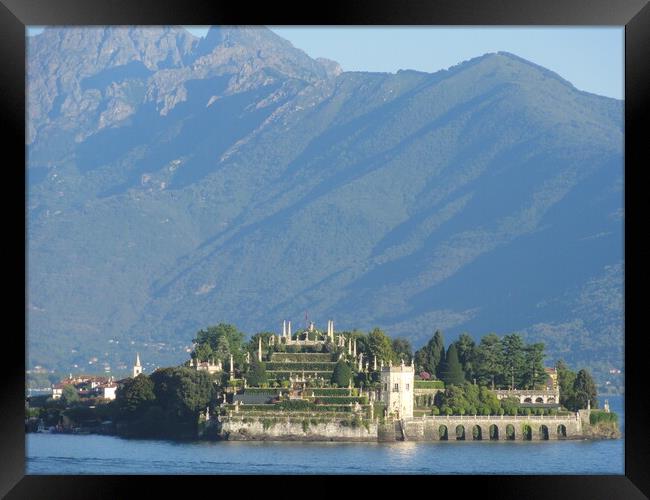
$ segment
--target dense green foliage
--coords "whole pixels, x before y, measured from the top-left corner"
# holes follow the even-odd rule
[[[242,362],[244,357],[243,350],[243,346],[244,334],[238,330],[235,326],[230,324],[221,323],[216,326],[211,326],[198,331],[193,341],[196,345],[192,355],[193,358],[197,358],[201,361],[205,361],[209,359],[221,360],[224,365],[228,361],[231,354],[238,363]]]
[[[148,376],[141,374],[134,378],[127,379],[124,383],[116,392],[116,403],[123,417],[131,418],[138,413],[142,413],[155,399],[154,388],[154,383]]]
[[[373,359],[375,355],[378,362],[382,361],[386,364],[396,360],[396,359],[391,340],[381,328],[375,328],[367,335],[366,343],[369,356]]]
[[[500,410],[505,408],[503,404],[499,401],[494,393],[485,387],[481,387],[466,382],[459,386],[450,386],[443,392],[436,394],[435,403],[442,414],[495,415],[499,414]]]
[[[598,408],[597,393],[594,381],[590,373],[585,369],[581,369],[577,373],[573,388],[573,397],[577,408],[587,408],[588,402],[593,409]]]
[[[339,387],[347,387],[351,383],[352,377],[352,371],[348,363],[342,359],[337,362],[332,375],[331,382]]]
[[[422,380],[415,380],[414,385],[415,389],[444,389],[445,385],[443,381],[439,380],[432,380],[428,381]]]
[[[611,412],[608,413],[603,411],[596,410],[591,410],[589,417],[591,425],[596,425],[601,422],[610,423],[618,423],[618,414]]]
[[[397,362],[401,362],[402,360],[406,363],[410,363],[413,358],[413,353],[411,344],[409,340],[405,338],[395,338],[392,342],[392,348],[394,355],[393,361]]]
[[[256,357],[252,360],[245,377],[247,384],[254,387],[258,387],[262,385],[268,383],[268,379],[265,364],[264,362],[259,362]]]
[[[558,382],[560,389],[560,403],[565,407],[573,411],[580,409],[587,408],[587,402],[590,402],[591,408],[595,409],[598,407],[596,386],[589,372],[582,368],[577,374],[568,368],[565,362],[561,360],[557,362],[558,378]]]
[[[446,386],[455,385],[461,385],[465,380],[465,375],[459,361],[456,346],[455,344],[451,344],[448,349],[446,356],[441,369],[440,375]]]
[[[313,407],[313,403],[307,400],[296,399],[294,400],[285,400],[278,403],[276,405],[279,409],[293,411],[302,411],[311,409]]]
[[[348,404],[352,403],[367,404],[369,399],[365,396],[359,397],[351,396],[319,396],[314,399],[317,404],[336,404],[334,405],[343,404]]]
[[[474,341],[470,335],[466,333],[462,333],[456,342],[453,343],[456,347],[459,362],[461,363],[462,369],[465,375],[466,380],[471,381],[475,378],[476,354],[476,346]]]
[[[336,362],[293,362],[289,363],[281,362],[266,362],[266,369],[276,371],[290,371],[297,372],[302,370],[309,371],[330,371],[334,369]]]
[[[62,392],[61,399],[64,404],[69,405],[79,401],[79,396],[74,386],[75,385],[68,384],[63,387]]]
[[[214,385],[210,377],[206,372],[198,371],[182,367],[156,369],[150,377],[154,385],[154,393],[156,397],[156,401],[163,409],[180,418],[195,415],[204,410],[212,400],[214,395]]]
[[[353,389],[351,390],[346,387],[341,387],[337,388],[317,388],[309,389],[308,394],[312,394],[315,396],[349,396],[351,391],[354,396],[358,391],[358,389]]]
[[[436,330],[433,336],[424,347],[416,351],[414,359],[416,370],[419,372],[424,371],[433,376],[439,375],[439,370],[440,364],[444,361],[445,353],[444,339],[441,331]]]

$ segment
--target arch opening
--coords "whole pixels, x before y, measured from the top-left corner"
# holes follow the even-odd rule
[[[509,440],[515,440],[516,437],[515,430],[514,426],[512,424],[508,424],[506,427],[506,439]]]
[[[472,436],[473,440],[482,440],[483,438],[482,433],[482,429],[480,425],[474,425],[472,429]]]
[[[465,440],[465,429],[463,425],[458,425],[456,428],[456,440]]]
[[[439,440],[448,440],[448,431],[447,426],[444,425],[440,425],[439,428]]]
[[[557,428],[557,434],[559,438],[566,438],[567,436],[566,426],[562,424],[559,424]]]
[[[548,427],[545,425],[541,425],[539,429],[540,439],[545,440],[549,440],[549,436]]]
[[[532,430],[531,426],[527,424],[523,424],[522,427],[522,439],[525,440],[532,440]]]
[[[489,439],[492,440],[498,440],[499,438],[499,430],[497,425],[493,424],[489,426]]]

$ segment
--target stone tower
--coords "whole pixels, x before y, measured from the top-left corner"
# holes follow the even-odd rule
[[[136,360],[135,365],[134,365],[132,370],[133,376],[134,378],[141,374],[143,370],[140,362],[139,353],[136,353]]]
[[[392,366],[390,365],[381,367],[381,399],[385,404],[388,412],[396,415],[400,418],[411,419],[413,415],[414,393],[414,369],[413,365],[407,366],[403,363],[399,366]]]

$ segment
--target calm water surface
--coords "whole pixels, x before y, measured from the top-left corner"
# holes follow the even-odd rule
[[[158,440],[128,440],[110,436],[51,434],[27,434],[26,471],[30,474],[387,474],[624,474],[624,440],[532,442],[481,441],[416,443],[412,442],[378,443],[236,442],[178,442]],[[619,414],[623,431],[623,402],[621,396],[609,398],[611,408]]]

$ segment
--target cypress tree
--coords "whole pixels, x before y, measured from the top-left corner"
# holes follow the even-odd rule
[[[461,386],[465,380],[465,374],[459,361],[456,346],[452,343],[447,351],[447,355],[443,365],[441,374],[446,386],[452,385]]]
[[[432,374],[435,373],[438,378],[441,378],[442,372],[441,373],[442,366],[445,361],[445,354],[444,339],[441,331],[437,329],[431,342],[430,355],[432,370]]]
[[[350,368],[346,362],[341,359],[336,365],[333,372],[331,382],[336,383],[338,387],[347,387],[350,383],[352,376],[352,372]]]
[[[248,385],[254,387],[258,387],[262,384],[266,384],[268,381],[264,362],[260,362],[256,359],[253,359],[250,366],[249,370],[246,376],[246,380]]]
[[[592,377],[588,371],[582,368],[577,374],[574,384],[575,401],[578,408],[587,408],[587,402],[589,401],[592,408],[597,408],[597,392],[595,383]]]

